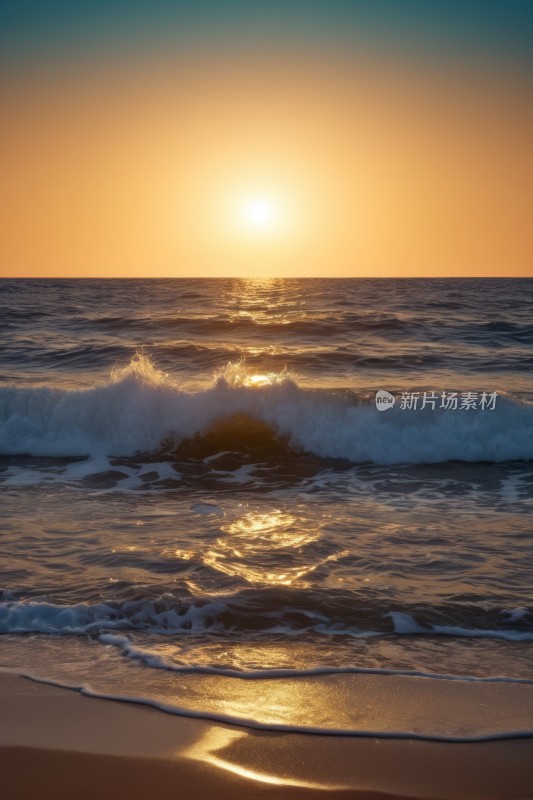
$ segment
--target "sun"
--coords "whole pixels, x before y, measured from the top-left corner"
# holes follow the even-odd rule
[[[240,210],[240,219],[245,229],[250,232],[257,233],[267,233],[273,231],[277,226],[279,219],[279,206],[273,198],[265,195],[253,195],[245,198],[242,202]]]
[[[308,225],[306,204],[296,180],[292,184],[289,179],[269,180],[263,178],[247,180],[248,175],[236,174],[218,182],[214,181],[205,218],[206,232],[211,231],[213,243],[232,249],[227,251],[234,269],[238,259],[246,259],[246,274],[266,273],[271,267],[272,262],[259,264],[260,259],[282,258],[299,247]]]

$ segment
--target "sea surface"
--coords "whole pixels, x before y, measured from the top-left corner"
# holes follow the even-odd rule
[[[472,739],[533,732],[533,279],[433,280],[238,280],[1,280],[0,291],[0,667],[92,693],[150,703],[170,711],[280,730]],[[383,389],[395,398],[384,411],[376,408],[376,393]]]

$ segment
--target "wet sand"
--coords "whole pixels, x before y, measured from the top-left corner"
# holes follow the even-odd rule
[[[270,800],[312,800],[323,796],[335,800],[391,800],[397,798],[416,800],[522,800],[533,797],[533,738],[476,744],[447,744],[408,740],[401,741],[261,732],[170,715],[142,706],[85,697],[71,691],[37,683],[6,673],[0,675],[0,760],[1,796],[9,800],[66,800],[74,797],[85,800],[127,797],[133,800],[151,798],[181,800],[229,800],[263,798]]]

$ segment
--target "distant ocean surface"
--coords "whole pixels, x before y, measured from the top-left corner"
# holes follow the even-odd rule
[[[340,280],[1,280],[0,293],[0,666],[99,694],[153,703],[168,710],[279,729],[363,733],[373,706],[350,705],[350,687],[369,681],[368,696],[387,706],[387,681],[421,692],[442,684],[461,687],[461,702],[411,704],[398,719],[385,723],[376,710],[375,732],[426,737],[490,737],[533,729],[533,721],[515,709],[510,718],[490,712],[493,686],[528,687],[533,681],[533,280]],[[374,400],[379,389],[394,395],[394,406],[380,412]]]

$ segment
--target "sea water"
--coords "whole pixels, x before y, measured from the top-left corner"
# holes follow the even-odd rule
[[[505,736],[533,729],[533,381],[533,280],[2,280],[0,288],[0,666],[96,694],[152,703],[167,710],[278,729],[451,738]],[[376,406],[376,392],[387,391],[395,401],[382,411]]]

